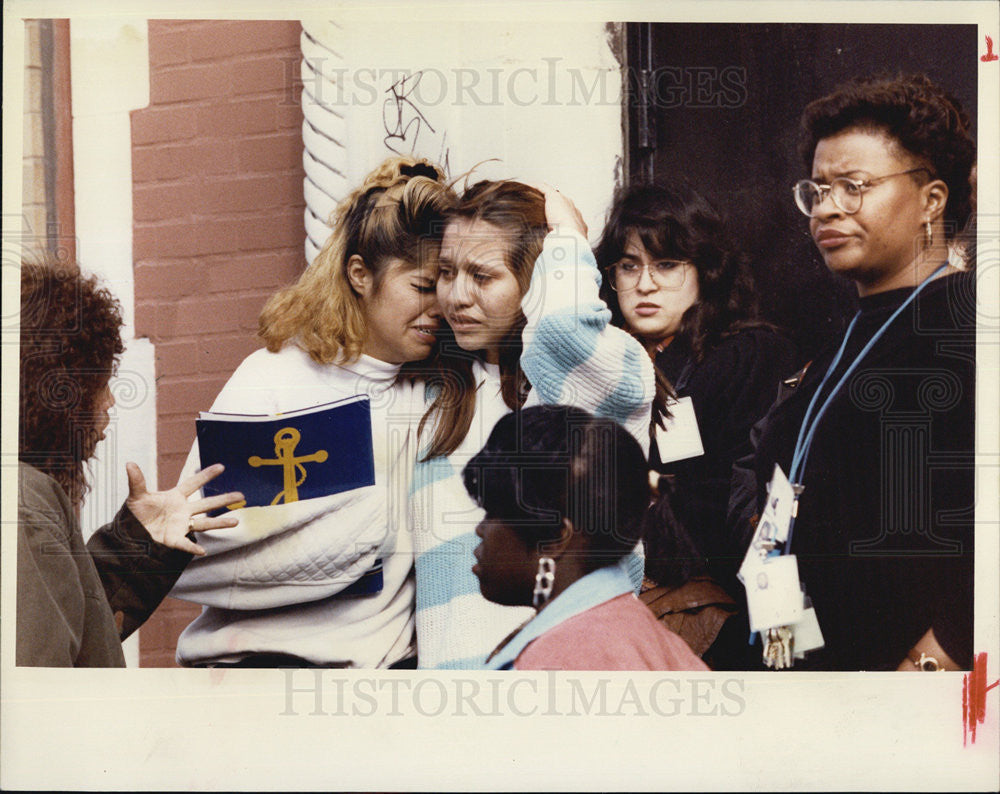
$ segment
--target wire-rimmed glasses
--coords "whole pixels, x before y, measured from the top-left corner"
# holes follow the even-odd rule
[[[678,290],[683,286],[690,263],[682,260],[661,259],[643,265],[631,259],[624,259],[607,267],[610,287],[617,292],[625,292],[636,288],[640,282],[643,271],[648,272],[650,278],[657,287],[668,290]]]
[[[864,193],[886,180],[898,176],[911,174],[920,171],[931,172],[926,167],[919,167],[903,171],[867,179],[859,179],[847,177],[837,177],[828,184],[822,184],[806,179],[798,181],[793,187],[793,193],[797,207],[808,217],[813,217],[816,209],[829,194],[835,206],[845,214],[852,215],[860,211]]]

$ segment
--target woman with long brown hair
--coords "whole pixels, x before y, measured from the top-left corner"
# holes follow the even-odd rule
[[[416,560],[418,661],[423,668],[482,668],[488,653],[511,630],[531,614],[527,609],[493,604],[482,596],[472,571],[475,530],[483,512],[465,490],[461,475],[463,467],[483,446],[496,421],[508,413],[539,403],[572,405],[615,420],[634,435],[644,450],[648,447],[650,415],[654,390],[652,364],[635,338],[609,324],[610,313],[598,296],[600,277],[586,237],[586,227],[572,202],[553,189],[540,190],[515,181],[474,184],[448,214],[442,245],[436,292],[448,328],[443,339],[438,374],[430,377],[431,405],[423,423],[421,462],[415,471],[412,504]],[[641,559],[632,554],[633,574],[641,582]]]

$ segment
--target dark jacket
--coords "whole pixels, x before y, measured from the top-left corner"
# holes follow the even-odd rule
[[[972,663],[974,531],[975,273],[961,273],[934,280],[889,326],[831,402],[816,429],[802,477],[805,487],[799,502],[790,551],[797,556],[800,580],[815,608],[826,645],[795,664],[795,669],[838,670],[894,670],[929,627],[951,659],[967,669]],[[829,367],[832,350],[816,357],[799,384],[774,406],[758,427],[757,448],[749,469],[736,470],[730,512],[735,532],[749,541],[753,514],[759,514],[776,462],[786,474],[807,407]],[[824,397],[878,329],[913,291],[901,288],[861,298],[859,319]]]
[[[125,664],[120,642],[144,622],[171,588],[192,555],[156,544],[127,507],[123,506],[112,522],[98,530],[86,545],[83,540],[80,526],[68,496],[55,480],[26,463],[19,462],[17,578],[16,664],[22,666],[66,666],[121,667]]]
[[[734,578],[742,556],[738,542],[727,533],[726,516],[733,462],[750,451],[750,430],[775,400],[781,380],[793,372],[796,364],[794,344],[785,337],[767,328],[747,328],[725,339],[697,363],[684,340],[676,340],[656,356],[656,365],[671,382],[679,396],[692,398],[704,450],[704,455],[661,465],[655,445],[651,452],[651,466],[671,480],[671,503],[674,514],[708,560],[710,573],[732,593],[741,591]]]

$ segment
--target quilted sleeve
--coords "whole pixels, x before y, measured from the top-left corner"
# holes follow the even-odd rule
[[[374,485],[338,494],[273,506],[244,508],[233,512],[241,521],[237,527],[199,533],[198,541],[207,554],[193,559],[170,592],[175,597],[222,609],[266,609],[313,602],[340,592],[372,568],[387,534],[385,496]],[[214,402],[212,411],[264,414],[287,408],[278,399],[289,391],[284,381],[294,378],[297,363],[286,363],[281,371],[274,369],[282,363],[261,352],[252,355],[239,367]],[[182,478],[193,474],[200,466],[199,444],[195,441],[183,468]]]
[[[192,560],[171,591],[172,596],[206,605],[229,609],[265,609],[315,601],[340,592],[373,566],[387,531],[383,499],[373,498],[377,485],[325,497],[265,507],[244,508],[236,512],[241,522],[237,527],[199,533],[198,541],[207,554]],[[196,442],[184,470],[198,459]]]

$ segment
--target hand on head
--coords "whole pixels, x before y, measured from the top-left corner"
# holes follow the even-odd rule
[[[545,207],[546,221],[551,231],[575,231],[585,237],[588,233],[588,229],[582,215],[572,200],[548,183],[543,182],[529,184],[543,194],[545,201]]]

